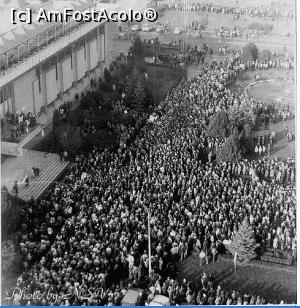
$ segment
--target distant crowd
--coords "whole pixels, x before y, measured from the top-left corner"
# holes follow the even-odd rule
[[[291,10],[285,10],[285,9],[273,6],[259,5],[261,6],[249,6],[251,5],[241,7],[233,6],[218,5],[210,3],[198,3],[200,2],[186,4],[176,3],[169,1],[160,1],[155,3],[158,7],[170,10],[189,11],[203,12],[212,13],[222,14],[247,15],[253,17],[269,18],[274,20],[281,19],[285,19],[290,20],[294,18],[294,12]]]

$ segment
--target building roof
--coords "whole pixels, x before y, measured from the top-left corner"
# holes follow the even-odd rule
[[[59,23],[49,22],[37,22],[33,16],[33,23],[29,25],[30,24],[19,23],[15,25],[11,23],[10,16],[10,8],[19,8],[30,7],[33,9],[42,7],[47,10],[55,10],[62,11],[66,7],[82,11],[94,5],[94,2],[91,0],[61,0],[59,1],[55,0],[47,1],[43,3],[40,1],[28,1],[26,4],[24,0],[0,0],[0,53],[4,53],[24,43],[30,39],[36,37],[37,35],[54,26]]]

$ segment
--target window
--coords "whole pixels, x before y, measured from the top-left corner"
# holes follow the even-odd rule
[[[36,76],[38,80],[39,93],[41,93],[41,87],[40,72],[40,67],[37,67],[36,70]]]
[[[73,56],[72,49],[72,45],[70,45],[69,51],[70,55],[71,69],[73,69]]]
[[[84,48],[84,58],[86,61],[86,41],[85,37],[83,42]]]
[[[2,104],[4,101],[4,93],[3,92],[5,91],[1,90],[0,93],[0,103]]]
[[[58,60],[56,55],[55,60],[55,66],[56,80],[58,80],[58,64],[57,66],[58,62],[57,64]]]

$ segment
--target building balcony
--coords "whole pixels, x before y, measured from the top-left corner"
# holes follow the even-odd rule
[[[105,23],[104,22],[93,22],[81,24],[80,26],[76,27],[70,32],[60,37],[53,41],[49,41],[45,44],[41,46],[31,54],[21,60],[16,62],[0,73],[0,88],[13,80],[17,78],[26,72],[60,51],[72,43],[76,41],[85,35],[99,26],[99,25]]]

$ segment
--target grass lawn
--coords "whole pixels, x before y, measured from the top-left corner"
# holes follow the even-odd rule
[[[288,303],[296,302],[297,289],[296,270],[295,266],[291,267],[266,263],[256,264],[251,264],[247,267],[238,267],[237,274],[236,276],[233,269],[233,263],[232,259],[223,259],[219,262],[211,263],[201,266],[199,260],[198,256],[196,253],[183,261],[177,263],[177,270],[178,268],[180,278],[186,278],[197,284],[201,279],[201,275],[205,272],[213,276],[216,286],[218,285],[228,290],[237,290],[243,293],[261,295],[266,298],[277,301],[284,300],[290,302]]]

